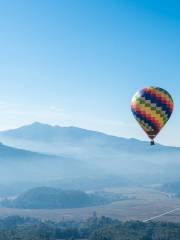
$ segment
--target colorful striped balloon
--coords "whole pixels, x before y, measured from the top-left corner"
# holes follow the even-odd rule
[[[151,144],[154,145],[154,139],[169,119],[172,113],[173,109],[173,100],[170,94],[165,90],[161,88],[157,87],[146,87],[135,94],[132,99],[131,106],[132,111],[135,118],[146,133],[151,140]]]

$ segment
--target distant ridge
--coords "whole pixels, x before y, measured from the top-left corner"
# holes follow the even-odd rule
[[[13,129],[2,131],[0,131],[1,135],[12,137],[17,137],[18,135],[22,137],[29,138],[34,136],[33,134],[35,133],[37,138],[38,134],[43,134],[51,133],[51,135],[57,134],[60,133],[72,133],[84,136],[93,135],[99,135],[110,136],[115,138],[119,138],[119,137],[108,134],[93,130],[89,130],[78,127],[72,126],[64,126],[52,125],[44,123],[36,122],[31,123],[33,124],[26,125]]]
[[[6,143],[6,142],[13,146],[17,146],[16,142],[26,141],[35,142],[43,142],[45,143],[53,141],[55,142],[62,143],[64,140],[68,145],[68,140],[70,144],[76,142],[76,143],[89,140],[93,140],[91,142],[92,144],[94,140],[98,140],[98,143],[105,144],[108,142],[109,145],[116,144],[122,144],[122,147],[127,146],[132,146],[146,148],[153,150],[151,151],[163,149],[180,150],[180,147],[173,147],[157,144],[153,148],[149,146],[149,141],[143,141],[133,138],[127,138],[115,136],[97,131],[84,129],[82,128],[71,126],[67,127],[67,126],[63,127],[56,125],[52,125],[38,122],[34,122],[34,123],[27,125],[22,126],[18,128],[2,131],[0,131],[0,140]],[[28,150],[30,148],[27,146]]]
[[[119,176],[131,178],[131,180],[136,181],[136,179],[150,179],[147,181],[153,182],[169,180],[180,179],[179,168],[180,170],[180,148],[165,146],[158,144],[152,147],[148,142],[138,140],[133,138],[129,139],[110,135],[101,132],[93,131],[71,126],[72,127],[67,127],[53,126],[43,123],[36,122],[29,125],[23,126],[19,128],[0,132],[0,141],[7,145],[17,148],[25,149],[29,151],[38,152],[48,155],[54,155],[62,157],[72,160],[68,170],[73,172],[73,166],[80,163],[79,167],[81,170],[81,164],[85,166],[86,164],[84,174],[91,174],[91,172],[86,172],[89,167],[95,170],[99,168],[102,175],[111,174],[119,175]]]

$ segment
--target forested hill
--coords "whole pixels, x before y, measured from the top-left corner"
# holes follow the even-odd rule
[[[65,190],[49,187],[40,187],[31,189],[20,195],[16,198],[12,200],[4,199],[6,200],[1,201],[1,206],[6,207],[12,208],[29,209],[55,209],[72,208],[76,208],[92,206],[99,205],[107,204],[112,202],[127,199],[127,197],[123,195],[119,194],[112,193],[106,192],[101,192],[87,193],[82,191],[76,190]]]
[[[2,201],[2,205],[7,207],[18,208],[38,209],[65,208],[69,208],[80,207],[89,206],[93,204],[93,198],[92,198],[87,194],[85,192],[73,190],[68,190],[64,191],[60,189],[58,189],[47,187],[40,187],[32,189],[31,189],[20,195],[15,199],[13,200],[6,200]]]

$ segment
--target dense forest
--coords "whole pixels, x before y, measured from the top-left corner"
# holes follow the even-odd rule
[[[56,223],[55,222],[47,221],[43,222],[39,220],[28,218],[24,218],[16,216],[12,217],[8,217],[0,220],[0,240],[56,240],[121,240],[175,240],[180,239],[180,224],[171,223],[155,222],[144,223],[135,221],[125,222],[121,222],[117,220],[113,220],[109,218],[104,217],[98,218],[95,216],[83,222],[64,221]]]

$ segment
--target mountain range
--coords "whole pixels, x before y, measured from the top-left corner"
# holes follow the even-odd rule
[[[180,179],[180,148],[176,147],[171,147],[160,145],[150,146],[148,142],[140,141],[136,139],[129,139],[108,135],[100,132],[92,131],[75,127],[67,127],[53,126],[46,124],[36,122],[16,129],[0,132],[0,140],[3,144],[0,145],[0,179],[8,179],[9,174],[13,179],[29,179],[33,180],[42,179],[60,179],[66,177],[85,177],[112,175],[120,176],[134,181],[158,183],[176,179]],[[14,176],[13,171],[18,173]]]

